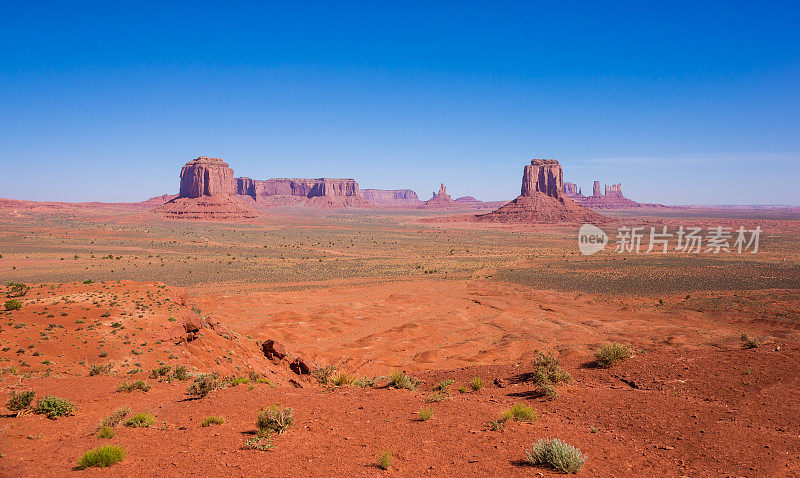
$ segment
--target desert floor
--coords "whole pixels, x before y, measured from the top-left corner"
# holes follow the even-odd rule
[[[0,473],[4,476],[126,475],[339,476],[555,476],[553,469],[526,465],[523,450],[540,438],[559,438],[579,448],[588,458],[578,476],[800,476],[800,214],[777,211],[673,210],[613,213],[609,231],[619,224],[760,227],[764,230],[757,254],[616,254],[610,250],[586,257],[578,252],[575,227],[516,226],[424,221],[434,214],[411,211],[320,211],[276,210],[250,223],[166,221],[145,213],[62,208],[53,210],[0,210],[0,280],[27,285],[23,296],[11,286],[0,286],[1,303],[18,294],[22,309],[0,312],[0,401],[25,390],[70,399],[77,407],[72,415],[51,420],[29,411],[0,416]],[[257,413],[273,404],[293,408],[294,425],[272,438],[269,452],[241,448],[255,434]],[[557,398],[544,396],[532,378],[539,352],[556,358],[573,380],[557,387]],[[98,438],[98,424],[117,408],[154,414],[150,428],[117,427],[113,439]],[[109,470],[74,469],[85,451],[106,444],[122,445],[128,456]],[[595,350],[611,341],[631,345],[634,356],[606,369],[595,366]],[[490,428],[504,410],[520,402],[537,409],[536,420],[508,423],[499,431]],[[217,372],[220,388],[200,399],[186,394],[195,375]],[[388,387],[386,376],[401,370],[420,382],[415,391]],[[265,340],[279,341],[289,354],[281,360],[266,358],[261,347]],[[298,375],[288,365],[299,356],[317,373]],[[377,467],[376,455],[388,448],[394,458],[388,471]],[[118,391],[122,383],[146,381],[149,391]],[[177,366],[185,366],[191,376],[184,382],[170,375]],[[334,367],[342,385],[318,380]],[[223,425],[200,426],[209,415],[225,417]],[[758,347],[744,348],[743,334],[758,341]],[[467,385],[478,376],[486,385],[475,391]],[[418,420],[420,408],[431,408],[430,420]],[[445,393],[434,389],[444,380],[454,380]],[[199,324],[199,332],[186,333],[190,324]],[[170,367],[163,377],[151,370]]]

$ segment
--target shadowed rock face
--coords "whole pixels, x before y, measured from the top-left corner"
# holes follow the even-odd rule
[[[546,195],[557,199],[562,197],[563,185],[563,173],[560,165],[557,160],[547,159],[532,159],[530,165],[525,165],[521,190],[521,196],[526,197],[533,197],[537,191]]]
[[[179,198],[197,198],[202,196],[225,195],[234,194],[235,190],[233,176],[235,172],[222,159],[201,156],[185,164],[181,170],[180,179],[180,187]]]

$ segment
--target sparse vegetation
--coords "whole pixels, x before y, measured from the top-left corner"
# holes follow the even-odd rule
[[[549,354],[545,355],[540,352],[536,352],[533,364],[534,370],[531,375],[531,379],[536,386],[541,394],[551,399],[557,398],[558,394],[556,390],[556,385],[571,382],[572,378],[564,369],[560,367],[558,359]]]
[[[415,391],[419,383],[417,380],[399,371],[393,371],[389,377],[388,386],[392,388],[405,389]]]
[[[124,383],[116,390],[119,392],[126,392],[130,393],[130,392],[138,390],[139,391],[146,392],[152,387],[142,380],[137,380],[130,383]]]
[[[123,460],[125,456],[125,452],[122,447],[113,445],[105,445],[89,451],[85,453],[79,461],[77,467],[79,469],[84,469],[90,467],[98,467],[100,468],[109,467]]]
[[[746,334],[743,333],[741,336],[742,346],[743,349],[748,349],[757,348],[761,345],[758,339],[754,337],[750,337]]]
[[[102,439],[109,439],[113,438],[116,434],[116,433],[115,429],[111,427],[106,426],[98,429],[97,436]]]
[[[384,470],[388,470],[391,466],[392,462],[392,453],[390,449],[386,449],[379,452],[377,458],[377,465],[380,469]]]
[[[522,404],[516,404],[504,411],[501,416],[500,421],[505,422],[510,421],[508,420],[527,422],[532,421],[536,419],[536,410],[532,407]]]
[[[243,443],[242,449],[248,450],[251,449],[253,450],[268,451],[274,448],[271,442],[271,434],[266,436],[255,436],[250,438]]]
[[[112,364],[91,364],[89,371],[89,376],[93,376],[103,374],[109,374],[112,368]]]
[[[426,421],[433,417],[433,412],[431,408],[428,408],[424,407],[420,409],[418,413],[418,417],[419,421]]]
[[[474,391],[478,391],[483,388],[485,384],[483,379],[480,377],[475,376],[469,383],[469,387]]]
[[[207,396],[210,392],[219,388],[218,373],[212,373],[210,374],[203,374],[195,378],[194,382],[187,388],[187,394],[201,398]]]
[[[124,422],[124,426],[133,428],[142,427],[147,428],[155,423],[155,418],[153,415],[146,412],[140,412],[135,415],[129,419]]]
[[[8,299],[4,304],[4,308],[9,311],[16,310],[18,310],[22,308],[22,304],[19,300],[13,299]]]
[[[202,421],[201,424],[202,427],[207,427],[211,425],[221,425],[225,423],[225,419],[223,417],[219,416],[209,416]]]
[[[634,354],[628,345],[617,343],[610,343],[603,346],[595,352],[597,366],[604,368],[608,368],[620,361],[629,358]]]
[[[59,417],[72,415],[74,413],[75,407],[69,400],[53,396],[47,396],[38,400],[37,401],[33,411],[37,414],[42,414],[51,419],[56,419]]]
[[[122,421],[126,417],[130,414],[131,410],[128,406],[117,409],[109,416],[104,419],[100,424],[100,428],[107,427],[113,428],[118,426]]]
[[[14,412],[20,412],[28,408],[31,404],[35,395],[35,391],[28,391],[22,392],[18,394],[14,391],[10,391],[10,396],[8,401],[6,404],[7,409]]]
[[[442,381],[434,387],[434,391],[436,391],[447,392],[450,385],[454,383],[454,379],[447,379]]]
[[[526,459],[529,464],[534,466],[543,465],[549,466],[560,472],[570,474],[577,473],[586,462],[586,456],[580,452],[580,450],[557,439],[550,439],[544,440],[540,439],[529,449],[525,450]]]
[[[352,385],[356,380],[356,376],[347,371],[343,370],[337,372],[332,376],[331,381],[332,384],[339,387]]]
[[[274,433],[281,434],[287,430],[293,423],[293,410],[290,408],[283,408],[274,403],[273,405],[258,414],[256,423],[258,435],[263,436]]]
[[[173,377],[178,380],[183,381],[187,381],[189,378],[186,368],[187,367],[180,365],[182,366],[176,366],[173,372]]]

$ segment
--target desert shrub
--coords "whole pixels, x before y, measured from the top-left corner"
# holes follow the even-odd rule
[[[241,384],[246,384],[250,383],[250,379],[246,377],[235,377],[231,378],[227,381],[229,385],[229,386],[233,387],[238,385]]]
[[[98,438],[105,439],[109,439],[113,438],[116,434],[116,432],[114,428],[105,426],[107,427],[103,427],[99,428],[97,434]]]
[[[92,284],[93,282],[93,280],[89,279],[85,280],[82,283],[86,285],[88,284]]]
[[[377,465],[380,469],[384,470],[388,470],[390,468],[392,461],[392,453],[390,449],[386,449],[379,452],[377,458]]]
[[[586,456],[580,452],[580,450],[557,439],[552,439],[544,440],[540,439],[534,444],[532,448],[525,450],[525,454],[527,462],[532,465],[547,465],[562,473],[577,473],[582,467],[586,460]]]
[[[128,406],[117,409],[109,416],[104,419],[100,424],[100,428],[108,427],[110,428],[117,427],[122,421],[126,417],[130,414],[131,410]]]
[[[89,376],[93,376],[103,374],[109,374],[112,368],[112,364],[91,364],[89,371]]]
[[[375,386],[378,381],[378,377],[372,377],[372,378],[364,376],[354,381],[352,385],[363,388],[370,388]]]
[[[14,391],[11,391],[9,399],[5,406],[11,411],[18,412],[28,408],[32,402],[36,392],[32,391],[28,391],[22,392],[18,394]]]
[[[189,377],[185,366],[181,365],[182,366],[176,366],[173,372],[173,377],[178,380],[183,381],[185,381],[189,379]]]
[[[202,421],[201,424],[202,427],[206,427],[210,425],[221,425],[225,423],[225,419],[223,417],[219,416],[209,416]]]
[[[77,467],[79,469],[84,469],[90,467],[101,467],[99,468],[109,467],[123,460],[125,456],[125,452],[122,447],[113,445],[105,445],[86,452],[79,461]]]
[[[67,416],[73,414],[75,407],[69,400],[53,396],[47,396],[38,400],[34,408],[34,413],[38,414],[42,414],[51,419],[56,419],[62,416]]]
[[[125,426],[134,428],[138,427],[142,427],[146,428],[149,427],[155,423],[155,417],[147,412],[140,412],[135,415],[129,419],[124,422]]]
[[[454,383],[454,379],[446,379],[441,382],[434,387],[434,391],[438,391],[447,392],[450,385]]]
[[[151,386],[142,380],[137,380],[130,383],[124,383],[116,390],[119,392],[127,392],[129,393],[133,391],[138,390],[143,392],[147,392],[151,387]]]
[[[429,403],[437,403],[449,399],[450,397],[449,393],[439,391],[429,394],[424,400]]]
[[[523,404],[516,404],[504,411],[501,416],[501,421],[505,422],[509,420],[520,421],[533,421],[536,417],[536,412],[534,408]]]
[[[389,378],[388,386],[391,387],[401,389],[416,390],[419,383],[417,380],[399,371],[393,371]]]
[[[171,366],[167,365],[162,366],[156,369],[152,369],[150,373],[149,378],[153,379],[157,379],[168,375],[171,369]]]
[[[500,420],[494,420],[490,422],[489,427],[490,425],[490,430],[495,431],[500,431],[504,428],[505,422],[506,421]]]
[[[550,355],[545,355],[537,351],[533,362],[534,368],[532,375],[532,380],[541,394],[550,398],[556,398],[558,395],[554,387],[559,384],[571,382],[572,378],[564,369],[560,367],[558,359]]]
[[[629,358],[633,355],[631,348],[627,345],[616,343],[610,343],[603,346],[595,352],[597,366],[604,368],[608,368],[620,361]]]
[[[271,442],[271,436],[254,436],[245,441],[242,447],[242,449],[248,450],[249,449],[264,451],[270,450],[274,448]]]
[[[742,348],[746,349],[750,349],[759,347],[760,343],[758,339],[753,337],[753,338],[749,337],[746,333],[741,335],[742,344]]]
[[[475,376],[469,383],[469,387],[474,391],[477,391],[483,388],[485,384],[483,379],[480,377]]]
[[[8,282],[6,285],[10,289],[7,295],[9,298],[20,297],[26,295],[30,288],[30,287],[23,283]]]
[[[343,370],[337,372],[331,377],[330,381],[333,385],[339,387],[352,385],[356,380],[356,376],[347,371]]]
[[[312,371],[312,374],[321,385],[327,385],[330,381],[333,375],[336,371],[336,366],[319,367]]]
[[[424,407],[420,409],[418,413],[418,417],[419,421],[426,421],[433,417],[433,412],[431,408],[426,408]]]
[[[264,436],[273,433],[281,434],[289,428],[293,423],[293,410],[290,408],[280,408],[277,404],[273,404],[272,406],[260,412],[257,417],[256,425],[259,436]]]
[[[187,394],[202,398],[208,395],[210,392],[219,388],[218,376],[216,372],[209,374],[203,374],[195,378],[194,382],[187,388]]]
[[[8,299],[4,304],[4,308],[9,311],[14,310],[18,310],[22,308],[22,304],[19,300],[13,299]]]
[[[104,358],[108,356],[108,355],[107,351],[102,351],[99,355],[99,357]]]

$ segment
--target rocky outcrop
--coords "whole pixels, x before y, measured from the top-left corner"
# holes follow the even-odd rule
[[[592,196],[595,197],[599,197],[601,196],[600,183],[599,181],[594,181],[593,186],[593,192]]]
[[[564,193],[567,197],[571,198],[580,194],[580,190],[576,184],[568,182],[564,182]]]
[[[340,207],[369,207],[373,206],[362,196],[358,183],[353,179],[323,178],[314,179],[296,178],[277,178],[266,180],[256,180],[246,177],[236,178],[236,193],[241,196],[248,196],[256,207],[268,207],[292,205],[303,205],[311,207],[333,208]]]
[[[526,165],[523,172],[521,195],[511,202],[488,214],[474,216],[475,221],[509,223],[579,223],[584,222],[601,223],[606,221],[605,217],[591,210],[579,205],[564,195],[563,172],[558,161],[550,159],[545,160],[533,159],[530,165]]]
[[[180,174],[180,188],[179,197],[188,198],[195,198],[203,196],[224,195],[231,195],[235,193],[233,171],[222,159],[201,156],[184,164]]]
[[[438,209],[455,209],[460,207],[458,203],[456,203],[446,191],[446,187],[444,184],[440,184],[440,188],[438,193],[434,192],[432,198],[424,203],[422,207]]]
[[[526,165],[524,169],[521,191],[521,196],[526,197],[532,197],[539,193],[543,193],[548,196],[555,198],[560,198],[563,194],[563,173],[560,165],[557,160],[549,159],[532,159],[530,165]]]
[[[604,195],[601,191],[600,181],[594,181],[593,186],[593,192],[592,196],[583,196],[580,190],[573,183],[565,183],[564,188],[565,195],[581,205],[593,209],[620,209],[650,207],[664,207],[664,205],[639,203],[627,198],[623,195],[621,183],[604,186]]]
[[[259,213],[238,199],[235,194],[236,190],[233,171],[221,158],[200,157],[185,163],[180,174],[180,192],[178,196],[156,208],[154,212],[171,219],[220,220],[240,220],[258,217]]]
[[[377,206],[388,207],[407,207],[420,206],[422,202],[414,191],[409,189],[386,190],[376,189],[361,189],[364,199]]]

